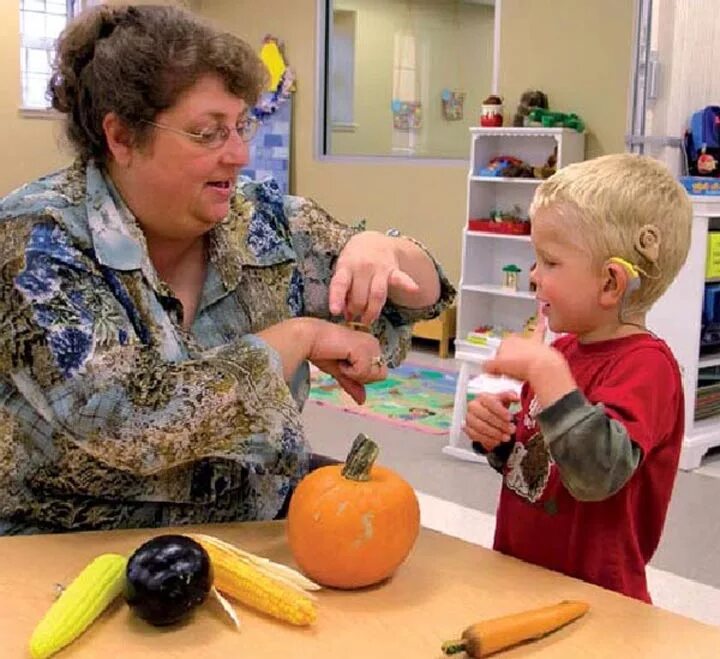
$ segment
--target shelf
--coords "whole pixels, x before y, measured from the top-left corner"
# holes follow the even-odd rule
[[[517,177],[504,177],[482,176],[472,175],[469,177],[470,181],[479,182],[506,183],[511,183],[529,185],[538,185],[547,179],[540,179]]]
[[[701,356],[698,361],[698,368],[705,368],[717,366],[720,366],[720,354],[713,354],[711,355]]]
[[[528,300],[535,300],[535,293],[527,291],[515,291],[504,288],[500,285],[484,284],[479,285],[462,285],[460,290],[476,292],[499,296],[523,299]]]
[[[544,136],[553,137],[561,135],[585,135],[573,129],[560,127],[544,127],[540,126],[522,127],[511,127],[471,127],[469,130],[473,136],[504,136],[527,137],[542,137]]]
[[[466,229],[465,232],[467,236],[473,236],[487,238],[525,242],[531,242],[531,235],[512,234],[492,233],[493,232],[475,231]]]

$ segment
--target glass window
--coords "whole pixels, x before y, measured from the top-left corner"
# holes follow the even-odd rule
[[[49,107],[46,91],[51,72],[51,63],[54,53],[55,41],[79,3],[75,0],[20,0],[21,59],[22,107],[33,109],[45,109]]]
[[[468,127],[478,125],[481,101],[493,91],[493,52],[495,13],[494,0],[326,0],[325,85],[322,155],[363,156],[392,156],[422,158],[468,158]]]

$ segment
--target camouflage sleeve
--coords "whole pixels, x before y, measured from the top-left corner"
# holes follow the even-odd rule
[[[249,335],[233,343],[206,352],[171,338],[179,335],[162,312],[155,316],[134,302],[143,285],[141,272],[117,274],[75,247],[52,222],[0,222],[0,401],[41,462],[60,464],[79,452],[95,461],[132,475],[156,476],[209,457],[233,461],[250,467],[251,471],[287,477],[303,471],[307,456],[298,411],[283,377],[278,355],[259,338]]]
[[[297,254],[299,267],[303,274],[305,290],[304,294],[305,314],[326,319],[330,317],[328,306],[328,290],[337,259],[350,238],[362,229],[339,223],[312,200],[298,197],[286,197],[285,209],[295,250]],[[410,344],[412,324],[420,320],[434,318],[455,299],[455,290],[438,263],[421,243],[410,239],[426,252],[435,265],[441,285],[441,296],[435,304],[424,308],[414,309],[399,306],[388,301],[373,328],[373,332],[381,342],[384,354],[390,366],[396,366],[404,359]]]
[[[575,390],[541,412],[538,419],[550,453],[557,466],[562,481],[571,494],[579,501],[601,501],[610,497],[622,488],[630,479],[640,462],[642,455],[640,447],[631,440],[626,429],[620,422],[607,416],[602,405],[592,405],[579,390]]]

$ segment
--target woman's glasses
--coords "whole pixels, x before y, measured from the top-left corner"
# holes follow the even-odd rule
[[[215,126],[209,127],[198,132],[189,132],[166,125],[151,121],[143,120],[143,123],[184,136],[196,143],[208,149],[218,149],[225,145],[230,136],[232,131],[235,130],[242,141],[246,143],[251,141],[255,136],[259,127],[259,121],[253,117],[248,117],[238,122],[233,129],[224,124],[219,124]]]

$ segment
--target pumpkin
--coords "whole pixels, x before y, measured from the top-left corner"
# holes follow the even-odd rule
[[[288,511],[287,532],[290,549],[298,566],[308,577],[325,586],[346,589],[359,588],[377,583],[389,577],[407,557],[417,538],[420,522],[419,505],[413,488],[393,470],[373,464],[379,452],[377,444],[361,433],[356,439],[344,464],[321,467],[303,478],[292,495]]]

